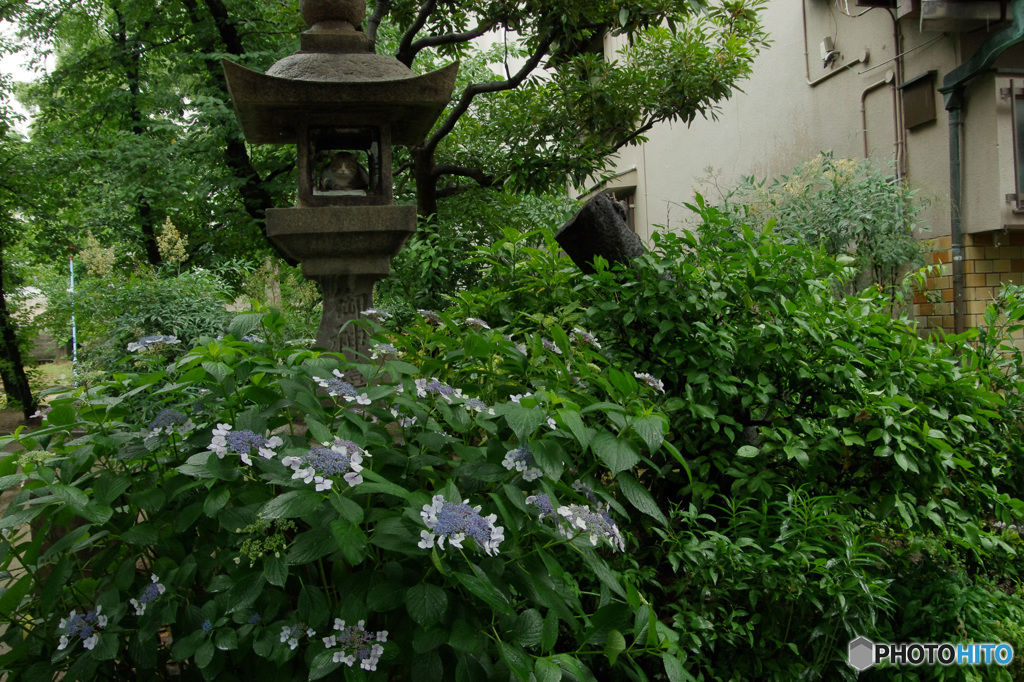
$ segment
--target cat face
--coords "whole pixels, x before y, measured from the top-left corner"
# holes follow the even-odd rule
[[[319,180],[320,189],[324,191],[345,190],[358,190],[367,189],[369,182],[369,176],[359,161],[358,155],[351,152],[327,152],[328,163],[321,172]]]

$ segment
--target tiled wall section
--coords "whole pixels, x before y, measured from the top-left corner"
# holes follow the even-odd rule
[[[997,231],[964,235],[965,279],[964,299],[966,306],[966,325],[971,328],[983,322],[983,312],[1003,282],[1024,283],[1024,232],[1009,232]],[[940,266],[940,270],[928,279],[928,293],[917,293],[914,300],[914,311],[923,336],[932,330],[941,329],[951,332],[954,328],[952,304],[953,299],[951,254],[951,237],[944,237],[926,243],[931,249],[931,261]]]

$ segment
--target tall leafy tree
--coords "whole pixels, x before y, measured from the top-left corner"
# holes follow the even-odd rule
[[[365,28],[379,49],[422,72],[454,59],[463,60],[463,75],[452,102],[430,134],[398,165],[398,183],[414,193],[421,215],[436,214],[439,201],[475,186],[538,193],[598,175],[618,149],[639,142],[657,121],[687,121],[710,113],[750,71],[752,60],[767,41],[757,17],[762,0],[476,0],[378,0],[371,5]],[[32,140],[49,150],[47,188],[68,198],[57,215],[42,216],[62,236],[86,230],[130,243],[151,262],[159,260],[153,237],[164,216],[171,214],[201,258],[268,248],[255,239],[267,208],[292,202],[294,158],[292,150],[246,146],[234,117],[218,59],[225,56],[260,71],[296,48],[301,25],[296,0],[40,0],[22,11],[25,36],[53,46],[56,67],[24,97],[39,109]],[[606,57],[600,49],[604,35],[626,35],[626,49]]]
[[[18,329],[8,299],[14,279],[5,257],[15,242],[26,237],[21,215],[36,201],[34,187],[30,176],[31,166],[28,155],[30,151],[14,124],[21,118],[9,105],[9,97],[12,84],[10,74],[0,74],[0,377],[7,397],[21,406],[26,420],[36,411],[36,404],[25,370]],[[10,42],[0,38],[0,54],[8,54],[14,48]],[[8,15],[8,7],[0,5],[0,20]]]

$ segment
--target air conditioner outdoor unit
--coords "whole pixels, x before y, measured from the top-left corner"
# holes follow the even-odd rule
[[[920,9],[920,31],[955,32],[972,30],[1005,19],[1005,0],[921,0]]]

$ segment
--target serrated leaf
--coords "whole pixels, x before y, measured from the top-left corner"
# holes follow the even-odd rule
[[[558,618],[553,609],[549,609],[544,619],[540,644],[542,651],[552,651],[557,641],[559,630],[559,623]]]
[[[470,567],[476,570],[477,575],[471,575],[463,573],[453,573],[455,579],[474,595],[502,613],[512,613],[507,598],[498,591],[482,571],[474,565]]]
[[[515,676],[524,682],[530,682],[531,672],[532,667],[531,662],[531,658],[522,648],[499,641],[500,656]]]
[[[510,403],[499,405],[494,408],[496,413],[500,416],[504,416],[509,426],[514,432],[519,442],[527,442],[538,427],[546,421],[547,417],[546,412],[542,409],[525,408],[518,404]]]
[[[513,639],[516,644],[525,647],[530,647],[535,646],[541,641],[543,632],[543,620],[539,611],[535,609],[529,609],[519,614],[517,618],[513,632]]]
[[[88,495],[84,492],[73,487],[62,484],[55,484],[46,489],[56,497],[70,506],[77,510],[81,510],[89,501]]]
[[[323,501],[323,495],[307,488],[287,492],[272,499],[260,510],[260,516],[267,519],[277,519],[301,517],[316,510]]]
[[[209,517],[214,518],[217,514],[226,504],[230,498],[231,491],[226,487],[221,487],[207,494],[203,504],[204,513]]]
[[[326,426],[307,414],[305,422],[309,430],[309,434],[317,441],[321,443],[326,443],[333,442],[334,436]]]
[[[288,575],[288,567],[286,561],[282,557],[271,555],[267,555],[262,558],[263,564],[263,574],[269,584],[279,587],[284,587],[286,583]]]
[[[294,565],[306,564],[338,551],[339,548],[329,529],[318,527],[305,532],[297,536],[288,553],[288,563]]]
[[[662,657],[663,663],[666,675],[670,682],[685,682],[694,678],[686,673],[681,663],[677,657],[668,652],[663,652]]]
[[[135,524],[119,536],[124,543],[147,546],[156,544],[158,539],[158,535],[155,529],[149,522]]]
[[[414,586],[407,591],[405,599],[407,611],[414,621],[425,626],[439,622],[443,617],[447,608],[447,593],[441,588],[428,583],[421,583]]]
[[[557,411],[559,419],[566,425],[583,450],[588,447],[595,431],[596,430],[586,427],[578,411],[573,409],[566,408],[562,408]]]
[[[594,436],[591,442],[591,448],[598,457],[609,469],[614,474],[628,470],[640,462],[640,457],[635,445],[627,439],[619,437],[607,431],[601,431]]]
[[[546,658],[535,660],[534,673],[538,682],[559,682],[562,678],[562,670],[556,662]]]
[[[622,473],[615,478],[626,498],[635,508],[653,518],[663,525],[668,525],[668,521],[647,489],[641,484],[629,473]]]
[[[367,539],[365,533],[356,525],[344,519],[339,519],[330,523],[330,531],[348,563],[353,566],[360,564],[365,559]]]
[[[648,416],[633,420],[632,426],[635,431],[644,441],[651,452],[655,452],[660,448],[667,430],[667,423],[665,419],[659,416]]]

